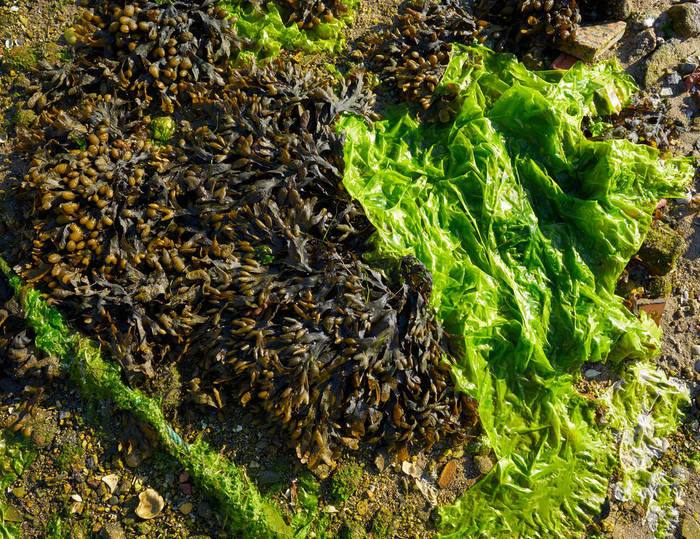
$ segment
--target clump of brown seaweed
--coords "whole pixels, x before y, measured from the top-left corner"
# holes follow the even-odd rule
[[[278,0],[284,16],[286,13],[285,20],[286,25],[296,23],[300,29],[312,29],[322,23],[333,23],[343,18],[347,13],[349,9],[347,4],[341,0]]]
[[[435,96],[435,90],[449,61],[452,43],[471,44],[478,33],[479,28],[470,12],[458,0],[436,1],[429,0],[404,8],[402,13],[396,16],[395,24],[389,29],[376,35],[369,36],[358,42],[358,49],[363,52],[369,69],[378,73],[381,81],[394,95],[395,99],[419,103],[426,110],[436,101],[440,101],[440,106],[435,108],[443,111],[440,119],[444,121],[450,116],[449,105],[443,106],[442,101],[448,101]]]
[[[538,50],[537,56],[545,47],[553,45],[557,40],[565,40],[575,38],[582,20],[591,17],[596,18],[606,16],[609,6],[607,1],[593,0],[480,0],[476,5],[475,12],[481,25],[493,24],[499,26],[489,35],[494,41],[496,50],[506,50],[521,54],[533,54],[533,50]]]
[[[670,150],[674,140],[680,136],[680,122],[673,120],[669,112],[669,105],[662,100],[649,97],[634,97],[631,102],[618,113],[603,119],[608,128],[603,134],[593,133],[593,127],[589,121],[582,126],[586,134],[597,141],[611,138],[626,139],[633,143],[643,143],[663,151]]]
[[[223,86],[190,101],[190,107],[173,117],[174,137],[157,144],[151,140],[149,100],[129,101],[120,97],[133,90],[111,79],[112,93],[93,92],[94,84],[54,90],[24,148],[32,150],[31,166],[17,192],[27,207],[12,257],[21,276],[40,289],[121,364],[133,384],[148,384],[158,371],[177,360],[193,401],[219,408],[241,404],[259,410],[261,421],[287,430],[300,458],[310,466],[332,462],[341,447],[358,448],[358,442],[383,440],[396,447],[413,441],[430,446],[445,434],[462,435],[475,424],[475,402],[454,389],[444,357],[445,338],[428,304],[431,285],[429,274],[416,259],[388,262],[384,273],[361,260],[373,227],[342,187],[342,135],[332,127],[338,115],[349,112],[369,115],[374,99],[361,74],[350,75],[335,88],[308,69],[278,61],[264,67],[254,66],[227,71]]]
[[[96,87],[107,82],[120,90],[120,95],[139,104],[146,104],[157,96],[163,110],[169,112],[205,93],[207,87],[223,85],[229,59],[246,46],[246,40],[237,37],[225,10],[213,0],[184,1],[174,0],[164,3],[147,0],[120,1],[108,0],[93,2],[82,0],[81,4],[85,9],[80,20],[73,25],[74,34],[77,41],[74,61],[58,68],[43,71],[45,81],[43,92],[49,94],[59,88],[72,88],[74,93],[84,86]]]

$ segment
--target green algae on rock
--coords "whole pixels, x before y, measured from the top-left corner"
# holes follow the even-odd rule
[[[498,55],[482,47],[456,49],[436,93],[458,87],[462,104],[454,121],[424,126],[414,119],[407,108],[400,106],[371,128],[358,117],[345,117],[338,126],[346,133],[344,185],[359,200],[377,230],[374,239],[378,256],[417,256],[434,276],[432,302],[448,332],[459,337],[463,355],[451,369],[458,386],[479,401],[479,417],[498,460],[493,470],[453,505],[441,510],[443,530],[450,537],[516,535],[536,537],[567,534],[584,529],[602,505],[616,456],[608,434],[595,423],[595,403],[578,395],[572,386],[582,362],[649,358],[659,351],[659,331],[649,319],[634,317],[614,294],[615,280],[642,243],[658,198],[680,195],[693,173],[689,161],[682,159],[659,160],[659,151],[624,141],[588,142],[579,130],[582,118],[617,111],[636,88],[613,62],[587,67],[579,64],[564,74],[530,72],[510,55]]]
[[[681,236],[677,232],[666,225],[659,223],[651,227],[647,236],[639,251],[639,255],[645,265],[654,275],[665,276],[675,267],[676,263],[684,248],[684,242]]]

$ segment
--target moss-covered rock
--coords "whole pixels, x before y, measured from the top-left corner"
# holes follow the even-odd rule
[[[646,239],[638,253],[644,264],[652,274],[662,276],[667,274],[674,268],[679,256],[683,253],[684,241],[678,233],[666,225],[660,223],[651,228]]]
[[[339,531],[338,535],[339,539],[362,539],[367,536],[364,527],[360,524],[353,521],[349,520],[344,522]]]
[[[371,530],[376,539],[392,537],[394,527],[393,523],[394,517],[393,513],[387,509],[383,508],[378,510],[372,521]]]
[[[354,494],[360,482],[363,471],[361,467],[354,461],[348,461],[340,466],[335,473],[332,478],[330,486],[330,497],[335,502],[344,502]]]
[[[25,127],[32,125],[36,121],[37,115],[33,110],[29,109],[18,109],[15,114],[14,119],[14,126]]]
[[[646,289],[646,296],[653,299],[670,297],[671,291],[671,281],[665,276],[650,276]]]
[[[40,55],[35,49],[25,46],[11,48],[2,58],[2,65],[7,71],[12,70],[22,71],[27,70],[35,66],[40,61]]]

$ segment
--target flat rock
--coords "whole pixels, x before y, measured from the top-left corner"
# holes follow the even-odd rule
[[[23,518],[22,514],[12,505],[7,505],[4,515],[4,519],[8,522],[22,522]]]
[[[688,38],[700,35],[700,5],[693,3],[686,3],[673,6],[667,12],[671,19],[673,30],[684,38]]]
[[[656,34],[653,29],[648,28],[631,36],[629,46],[626,52],[626,58],[629,63],[634,63],[640,60],[652,52],[656,48],[657,44]]]
[[[445,488],[451,484],[454,479],[457,469],[457,462],[451,459],[444,467],[442,471],[438,480],[438,486],[441,488]]]
[[[101,537],[108,539],[126,539],[126,535],[120,524],[117,522],[108,522],[101,528],[100,533]]]
[[[562,40],[557,43],[557,48],[562,51],[588,62],[593,60],[611,47],[623,37],[627,24],[623,21],[618,21],[609,23],[581,26],[576,33],[576,38],[569,40]]]
[[[685,539],[700,539],[700,524],[694,519],[692,515],[686,514],[683,520],[681,528],[681,536]]]
[[[184,502],[180,507],[179,509],[182,514],[187,515],[191,513],[193,509],[193,504],[190,502]]]
[[[690,55],[697,54],[700,50],[700,44],[690,41],[684,43],[677,39],[672,39],[660,45],[656,49],[649,57],[647,64],[643,82],[645,87],[647,88],[655,84],[658,80],[668,69],[676,66],[681,63],[683,59]]]
[[[105,483],[109,489],[110,493],[114,493],[118,485],[119,481],[119,477],[115,474],[112,474],[101,477],[101,481]]]

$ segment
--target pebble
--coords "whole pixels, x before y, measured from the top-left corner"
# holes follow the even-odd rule
[[[191,513],[193,509],[193,504],[190,502],[184,502],[179,508],[180,512],[185,515],[187,515]]]
[[[671,476],[678,480],[679,482],[684,483],[687,479],[686,471],[685,467],[679,464],[675,464],[670,470]]]
[[[664,97],[672,96],[673,95],[673,91],[672,88],[668,87],[664,87],[660,90],[659,94]]]
[[[691,349],[693,356],[700,357],[700,345],[693,345]]]
[[[700,373],[700,360],[697,360],[694,366],[695,371],[698,373]]]
[[[208,503],[206,502],[200,502],[198,505],[198,511],[197,511],[199,516],[205,519],[210,518],[212,515],[212,510]]]
[[[442,471],[438,480],[438,486],[441,488],[445,488],[450,485],[453,480],[456,474],[457,468],[457,462],[454,460],[450,460],[444,467]]]
[[[257,476],[257,480],[259,484],[264,485],[273,485],[282,481],[282,474],[274,470],[262,470]]]
[[[487,474],[493,467],[493,463],[489,457],[484,455],[475,455],[474,458],[474,463],[480,474]]]
[[[21,498],[25,496],[26,494],[26,490],[24,487],[20,486],[18,487],[17,487],[12,490],[12,494],[17,498]]]
[[[381,453],[378,453],[374,460],[374,463],[380,473],[383,472],[387,465],[387,461],[386,454],[383,452],[379,452]]]
[[[141,456],[137,451],[133,451],[127,455],[124,460],[127,466],[134,468],[138,466],[141,462]]]
[[[126,539],[126,535],[120,524],[117,522],[107,522],[102,528],[100,532],[101,536],[106,539]]]
[[[135,511],[136,515],[145,520],[154,518],[160,514],[165,504],[163,498],[158,492],[151,488],[148,488],[139,494],[139,504]]]
[[[589,379],[593,379],[597,377],[601,374],[601,371],[600,371],[593,369],[587,369],[584,374],[585,378]]]
[[[108,486],[110,494],[116,491],[119,481],[119,477],[115,474],[105,475],[101,480]]]
[[[673,85],[678,85],[682,83],[683,81],[682,77],[680,76],[678,72],[674,71],[667,77],[668,84]]]

